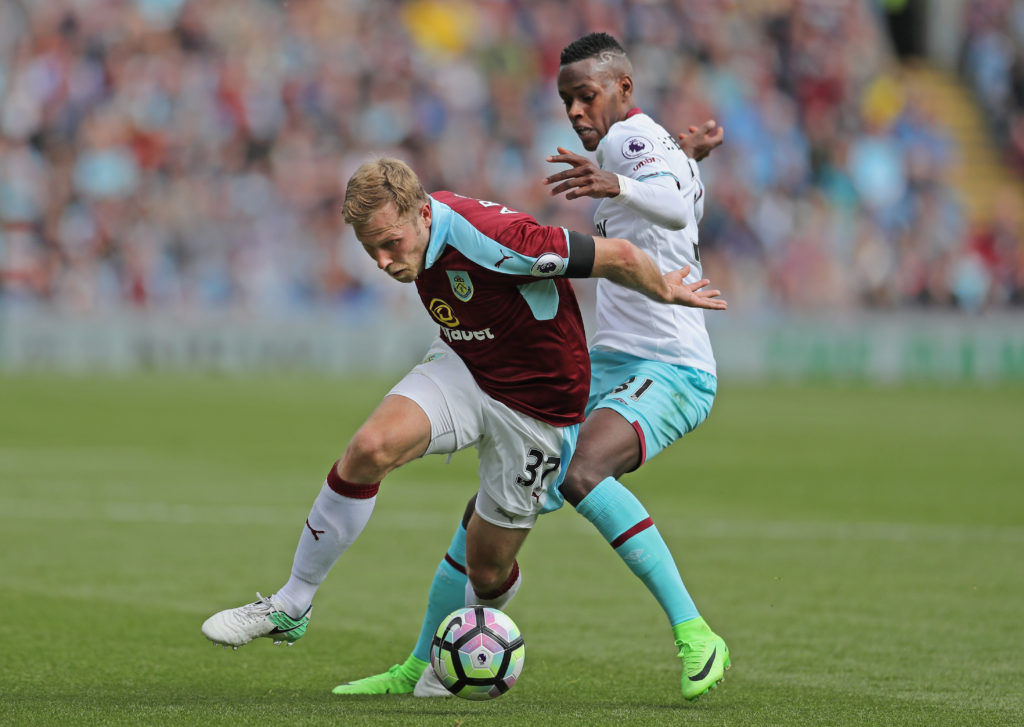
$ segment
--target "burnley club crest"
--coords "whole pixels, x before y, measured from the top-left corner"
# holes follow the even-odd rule
[[[452,290],[457,299],[463,302],[467,302],[472,297],[474,290],[468,272],[460,270],[447,270],[447,274],[450,280]]]

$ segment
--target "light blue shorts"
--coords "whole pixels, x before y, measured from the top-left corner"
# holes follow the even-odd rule
[[[609,408],[621,414],[637,431],[641,445],[641,464],[698,426],[709,415],[717,390],[717,378],[710,373],[696,368],[654,361],[622,353],[594,349],[590,351],[592,374],[590,394],[587,407],[588,416],[595,408]]]

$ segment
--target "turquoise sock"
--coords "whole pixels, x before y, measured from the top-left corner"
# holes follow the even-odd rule
[[[672,625],[698,617],[699,613],[682,580],[671,553],[644,507],[631,492],[610,476],[598,484],[577,506],[577,511],[591,522],[612,546],[634,574],[640,578],[662,607]]]
[[[464,606],[466,584],[468,580],[465,570],[466,556],[466,530],[460,522],[445,556],[436,569],[429,592],[427,608],[416,645],[411,655],[428,662],[431,641],[440,622],[451,612]]]

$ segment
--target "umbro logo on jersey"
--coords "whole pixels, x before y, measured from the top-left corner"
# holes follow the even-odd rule
[[[452,290],[457,299],[463,302],[467,302],[472,298],[474,291],[473,284],[469,276],[468,272],[460,270],[448,270],[446,272],[451,284]]]
[[[647,157],[641,160],[636,164],[633,167],[631,171],[634,172],[638,171],[639,169],[648,164],[657,162],[657,158],[652,156],[651,157]]]

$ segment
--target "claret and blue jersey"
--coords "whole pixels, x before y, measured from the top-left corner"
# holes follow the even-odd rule
[[[530,216],[499,204],[439,191],[431,195],[432,219],[424,269],[415,283],[424,306],[439,325],[442,337],[466,364],[481,388],[489,395],[513,409],[558,427],[583,422],[590,380],[590,366],[581,314],[568,278],[589,276],[593,261],[593,238],[561,228],[540,225]]]

